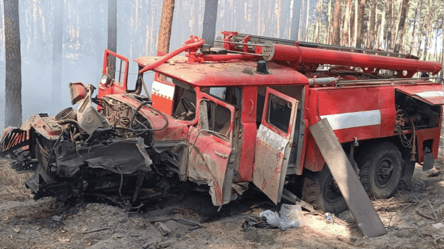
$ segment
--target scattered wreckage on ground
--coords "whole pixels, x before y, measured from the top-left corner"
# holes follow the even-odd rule
[[[425,169],[432,167],[438,151],[444,94],[441,83],[435,83],[429,74],[437,74],[441,69],[440,63],[421,61],[412,56],[372,50],[324,45],[240,34],[236,32],[223,32],[224,37],[217,40],[215,48],[204,46],[204,40],[193,36],[180,48],[168,54],[138,58],[139,70],[134,90],[128,90],[128,58],[105,50],[103,76],[99,84],[97,97],[93,97],[95,86],[74,82],[69,85],[72,104],[78,104],[77,111],[70,107],[53,117],[43,114],[33,115],[19,127],[8,127],[2,134],[0,155],[13,161],[12,167],[18,171],[34,171],[34,176],[25,183],[37,197],[54,196],[62,200],[94,196],[129,205],[165,196],[172,184],[182,181],[190,181],[207,187],[214,206],[221,206],[239,198],[247,188],[255,186],[277,204],[283,199],[293,201],[297,199],[295,193],[316,208],[337,213],[350,208],[358,220],[364,204],[368,198],[364,191],[375,198],[386,198],[393,195],[401,179],[411,179],[415,163],[421,163]],[[156,72],[150,99],[142,94],[145,73],[149,71]],[[115,74],[111,66],[114,59],[120,63],[120,71]],[[291,186],[303,186],[300,193]],[[386,231],[380,229],[372,234],[379,235]],[[423,78],[411,78],[421,72]],[[186,51],[185,57],[177,55]]]

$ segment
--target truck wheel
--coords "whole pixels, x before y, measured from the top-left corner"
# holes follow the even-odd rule
[[[307,171],[304,183],[302,198],[307,202],[311,204],[315,209],[319,210],[323,210],[325,212],[336,213],[340,213],[348,209],[347,204],[335,182],[331,173],[326,164],[320,172],[315,172]],[[356,172],[357,166],[356,162],[353,159],[351,163]]]
[[[402,175],[402,155],[398,148],[393,144],[388,142],[384,142],[371,147],[358,158],[358,165],[360,169],[360,177],[362,184],[369,195],[376,198],[387,198],[392,196],[396,191]]]

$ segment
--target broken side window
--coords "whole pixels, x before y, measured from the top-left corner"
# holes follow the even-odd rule
[[[215,132],[219,134],[228,139],[229,137],[231,125],[231,111],[227,108],[209,100],[205,99],[205,100],[201,102],[201,107],[200,124],[202,129],[207,129]]]
[[[239,87],[205,87],[201,89],[201,91],[207,93],[212,96],[224,101],[235,106],[240,107],[241,105],[241,97],[242,89]]]
[[[185,83],[178,80],[173,79],[173,83],[175,84],[174,93],[173,117],[182,120],[192,120],[195,118],[196,106],[196,94],[194,89],[189,85]]]
[[[209,90],[209,94],[213,96],[217,97],[223,100],[225,100],[226,92],[227,88],[225,87],[211,87]]]
[[[115,83],[121,85],[124,83],[126,70],[128,65],[127,65],[125,61],[112,55],[108,55],[107,68],[107,74],[108,74],[113,78]]]
[[[286,133],[288,132],[291,114],[292,108],[292,104],[289,102],[272,94],[270,94],[268,105],[268,123],[274,126],[282,131]]]

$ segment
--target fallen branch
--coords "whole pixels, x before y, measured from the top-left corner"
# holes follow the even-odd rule
[[[434,239],[435,245],[438,246],[438,244],[439,240],[444,239],[444,236],[440,236],[440,237]]]
[[[407,208],[415,204],[416,203],[410,203],[410,204],[404,207],[401,211],[401,212],[405,210]]]
[[[197,222],[180,218],[168,217],[157,217],[149,220],[150,223],[161,222],[166,222],[164,221],[172,220],[180,223],[186,225],[191,226],[195,226],[187,230],[193,230],[205,227],[203,225]]]
[[[427,215],[422,212],[418,209],[416,211],[418,214],[419,215],[423,217],[428,218],[428,219],[436,221],[434,218]]]
[[[80,234],[86,234],[90,233],[97,232],[105,230],[110,230],[114,235],[114,230],[112,228],[108,227],[104,228],[102,228],[94,230],[84,232],[80,232]]]
[[[418,236],[419,234],[421,238],[429,245],[430,245],[428,242],[418,230],[414,230],[418,233]]]
[[[428,199],[428,202],[433,212],[433,214],[435,218],[436,222],[438,219],[438,218],[434,209],[430,201]]]

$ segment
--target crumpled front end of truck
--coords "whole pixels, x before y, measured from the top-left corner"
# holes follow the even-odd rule
[[[152,122],[138,112],[137,108],[109,96],[105,96],[97,101],[100,105],[99,111],[93,104],[92,94],[95,88],[91,85],[85,86],[81,83],[70,83],[70,89],[72,104],[78,104],[78,111],[70,107],[62,111],[54,117],[50,117],[46,114],[37,114],[32,116],[19,127],[9,127],[4,130],[0,142],[0,157],[7,159],[11,162],[11,167],[19,172],[28,171],[34,172],[34,176],[25,183],[27,187],[31,189],[36,199],[48,196],[53,196],[63,201],[89,196],[105,199],[115,204],[124,205],[142,200],[151,199],[162,196],[169,187],[169,180],[162,180],[173,175],[174,170],[169,169],[175,166],[158,168],[152,161],[161,162],[174,160],[174,156],[167,150],[159,152],[153,149],[153,141]],[[128,94],[124,96],[147,109],[154,115],[164,119],[165,127],[168,122],[167,117],[153,109],[149,109],[149,100],[139,95]],[[151,191],[141,191],[147,188]]]

